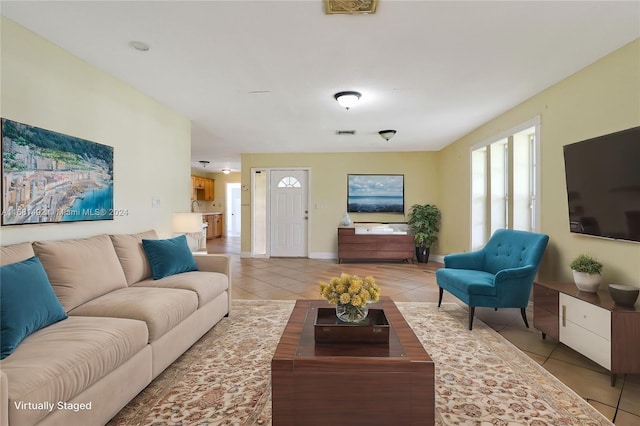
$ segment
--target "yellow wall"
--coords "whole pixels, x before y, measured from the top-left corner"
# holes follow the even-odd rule
[[[251,187],[251,168],[270,168],[307,167],[311,170],[310,179],[309,252],[310,256],[317,254],[324,256],[337,253],[337,229],[346,210],[347,198],[347,174],[404,174],[405,192],[405,211],[413,204],[431,203],[438,205],[438,191],[439,191],[437,154],[433,152],[394,152],[390,153],[334,153],[312,154],[242,154],[242,184]],[[242,190],[242,253],[250,253],[251,249],[251,190]],[[350,214],[352,221],[385,222],[405,222],[407,217],[396,214]],[[438,251],[437,244],[432,250]]]
[[[127,215],[115,217],[113,221],[11,226],[2,227],[0,241],[3,245],[25,241],[89,236],[104,233],[137,232],[155,228],[161,235],[171,235],[171,213],[189,210],[190,178],[190,121],[148,97],[4,17],[1,21],[1,116],[5,118],[114,147],[114,208],[127,210]],[[160,208],[152,208],[152,197],[160,198]]]
[[[573,257],[583,252],[594,255],[604,263],[603,278],[604,283],[614,282],[640,287],[640,244],[581,236],[569,233],[567,197],[564,176],[563,145],[640,125],[640,38],[629,44],[537,95],[472,132],[439,153],[440,171],[438,177],[442,185],[440,201],[443,219],[440,236],[442,253],[466,251],[470,245],[470,174],[470,147],[512,128],[537,116],[541,118],[541,156],[539,163],[542,173],[539,194],[541,206],[541,231],[550,236],[550,243],[540,271],[541,279],[572,279],[569,264]]]

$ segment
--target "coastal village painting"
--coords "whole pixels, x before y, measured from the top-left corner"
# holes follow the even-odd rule
[[[11,225],[84,221],[113,220],[113,147],[20,123],[3,118],[1,138],[2,144],[2,225]]]

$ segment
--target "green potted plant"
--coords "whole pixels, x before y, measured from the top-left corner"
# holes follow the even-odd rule
[[[416,246],[416,257],[418,262],[425,263],[429,260],[430,248],[437,239],[436,235],[439,231],[441,212],[435,205],[429,204],[414,204],[410,209],[407,222],[409,229],[414,237],[414,241]]]
[[[570,263],[570,267],[573,273],[574,281],[579,290],[589,292],[597,292],[601,281],[601,273],[603,266],[600,262],[590,255],[584,254],[580,254]]]

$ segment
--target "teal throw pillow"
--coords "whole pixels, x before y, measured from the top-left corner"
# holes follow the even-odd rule
[[[153,278],[157,280],[172,275],[180,273],[198,270],[195,260],[187,242],[185,234],[171,239],[158,240],[142,239],[142,245],[150,264]]]
[[[21,341],[31,334],[47,326],[67,318],[67,315],[55,294],[47,275],[39,259],[34,256],[24,261],[8,265],[0,266],[0,321],[1,329],[0,342],[1,350],[0,359],[4,359],[14,351]]]

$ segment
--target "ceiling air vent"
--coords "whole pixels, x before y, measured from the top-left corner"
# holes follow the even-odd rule
[[[323,0],[325,4],[325,14],[371,14],[375,13],[378,1],[379,0]]]
[[[354,130],[336,130],[335,133],[337,135],[355,135],[356,133],[356,131]]]

